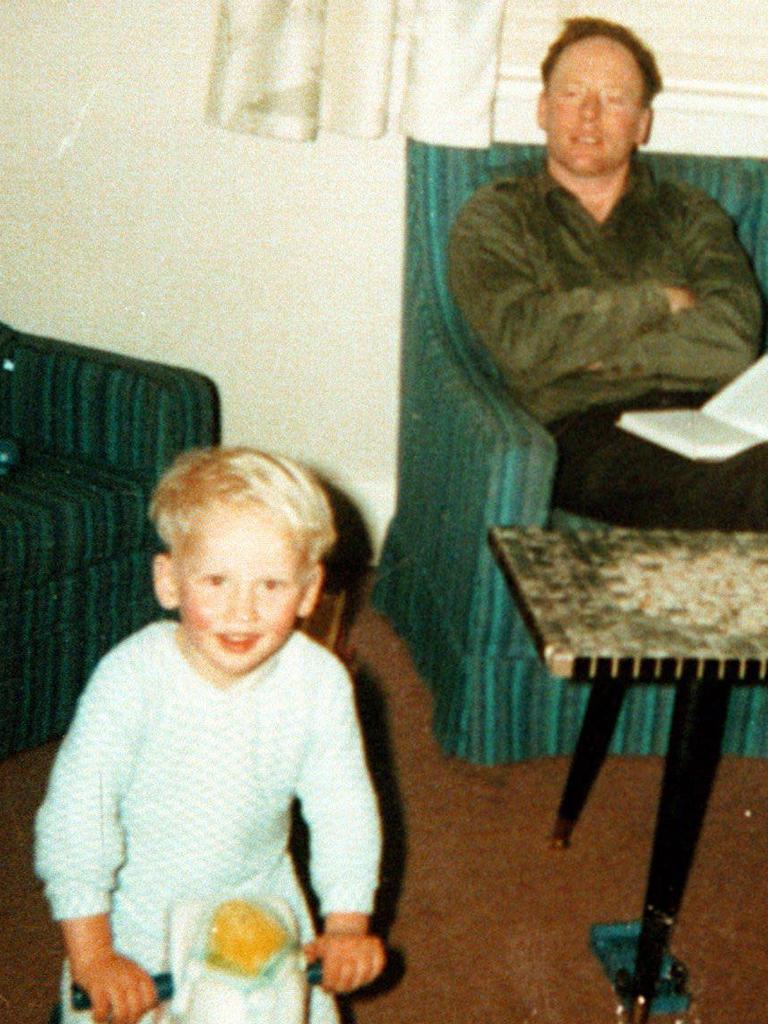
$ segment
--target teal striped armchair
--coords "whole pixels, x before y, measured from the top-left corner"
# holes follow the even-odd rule
[[[550,507],[550,498],[556,455],[554,442],[545,429],[511,401],[501,377],[456,310],[447,287],[447,238],[458,209],[478,187],[495,177],[515,174],[544,155],[539,147],[506,144],[478,150],[436,146],[410,141],[408,150],[407,215],[408,223],[403,324],[397,508],[386,539],[375,582],[374,601],[408,643],[416,665],[434,694],[434,731],[444,751],[477,763],[490,764],[572,752],[588,696],[588,686],[554,678],[543,668],[487,543],[488,527],[495,524],[575,527],[580,523]],[[768,160],[644,154],[656,174],[682,178],[706,189],[728,210],[768,295]],[[674,694],[667,686],[637,685],[628,693],[610,749],[616,753],[664,753]],[[732,698],[724,745],[725,752],[768,757],[768,688],[736,687]]]
[[[158,615],[150,581],[150,561],[156,542],[146,514],[148,497],[160,473],[180,450],[218,440],[218,394],[212,381],[194,372],[30,335],[0,324],[0,440],[11,440],[21,453],[19,463],[0,478],[0,758],[64,733],[82,687],[96,660],[120,639]]]

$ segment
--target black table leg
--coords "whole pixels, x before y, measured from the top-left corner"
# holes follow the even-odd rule
[[[679,909],[721,754],[721,746],[731,687],[725,680],[704,677],[700,679],[686,679],[678,683],[657,819],[632,990],[631,1024],[643,1024],[647,1020],[668,939]]]
[[[590,695],[558,811],[552,835],[552,846],[559,849],[566,848],[570,843],[570,837],[606,756],[627,688],[626,682],[615,680],[597,680],[592,684]]]

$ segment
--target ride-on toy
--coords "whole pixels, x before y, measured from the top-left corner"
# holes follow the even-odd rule
[[[285,901],[277,899],[246,899],[239,896],[222,901],[210,902],[198,900],[183,901],[174,907],[170,924],[169,973],[155,975],[154,980],[163,1008],[162,1024],[306,1024],[309,983],[321,980],[320,964],[306,964],[299,939],[298,925],[291,909]],[[73,985],[52,1015],[50,1024],[92,1024],[88,994]]]

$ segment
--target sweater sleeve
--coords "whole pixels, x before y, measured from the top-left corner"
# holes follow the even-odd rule
[[[298,789],[303,814],[310,833],[310,876],[324,916],[333,911],[371,913],[377,886],[381,851],[381,830],[377,804],[366,762],[351,682],[340,663],[334,663],[330,674],[324,678],[317,690],[316,702],[312,712],[311,736]]]
[[[142,711],[140,695],[131,685],[132,675],[129,661],[118,648],[106,656],[97,667],[80,699],[73,723],[57,754],[44,800],[37,813],[35,825],[35,868],[44,885],[54,919],[61,920],[94,915],[109,912],[116,873],[124,858],[123,834],[119,821],[120,798],[129,778],[142,728]]]

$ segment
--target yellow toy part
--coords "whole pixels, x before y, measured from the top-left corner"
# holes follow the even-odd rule
[[[283,950],[291,938],[279,921],[257,904],[244,899],[229,899],[219,905],[212,916],[208,936],[206,955],[206,963],[212,967],[248,976],[256,976],[274,956]]]

